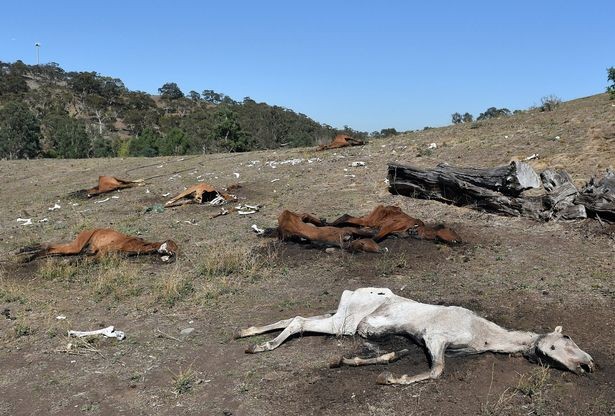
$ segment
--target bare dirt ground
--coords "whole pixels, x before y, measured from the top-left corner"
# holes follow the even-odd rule
[[[0,415],[132,414],[247,415],[293,414],[352,415],[615,415],[615,236],[614,229],[594,221],[538,223],[524,218],[509,218],[388,194],[385,181],[387,161],[433,166],[440,161],[466,166],[493,166],[538,153],[540,158],[532,162],[538,171],[545,167],[566,167],[579,184],[615,163],[615,105],[604,94],[562,104],[556,111],[523,113],[507,119],[424,131],[370,142],[367,146],[324,152],[296,149],[235,154],[142,159],[0,161],[2,209],[0,213],[0,311],[9,310],[0,316]],[[327,369],[328,358],[410,345],[408,340],[397,336],[379,341],[307,335],[291,339],[275,351],[254,355],[244,354],[245,347],[270,336],[232,340],[235,328],[267,323],[298,315],[316,315],[335,308],[342,290],[377,285],[419,301],[467,307],[505,327],[538,332],[550,331],[559,324],[600,366],[594,374],[582,376],[537,366],[520,357],[490,354],[448,359],[442,379],[404,387],[381,386],[374,383],[383,366]],[[455,228],[464,239],[462,246],[446,246],[418,240],[387,240],[388,254],[327,253],[320,249],[256,238],[249,226],[273,226],[281,209],[309,212],[331,219],[344,213],[365,214],[378,204],[393,204],[427,222],[443,222]],[[23,265],[15,261],[14,250],[34,242],[68,240],[87,227],[111,227],[155,241],[173,238],[182,250],[176,263],[167,266],[148,258],[88,260],[54,258]],[[261,212],[245,217],[235,214],[209,219],[218,208],[190,206],[159,212],[145,210],[201,179],[220,187],[239,181],[241,202],[263,204]],[[160,175],[143,186],[88,200],[69,197],[70,192],[95,185],[98,174],[134,179]],[[97,329],[110,324],[127,333],[127,340],[88,339],[82,342],[66,338],[67,329]],[[428,368],[421,349],[410,346],[412,355],[388,366],[393,373],[417,373]],[[20,226],[16,218],[32,218],[34,225]],[[352,161],[365,161],[366,167],[349,167]],[[433,151],[426,148],[432,141],[439,146]],[[295,163],[266,164],[296,159]],[[57,202],[61,209],[48,211]],[[179,331],[194,328],[187,336]]]

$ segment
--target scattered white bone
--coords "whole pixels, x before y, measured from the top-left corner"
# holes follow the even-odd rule
[[[48,211],[54,211],[59,209],[62,207],[57,203],[55,203],[53,207],[48,208]]]
[[[343,176],[347,177],[354,178],[357,176],[353,174],[347,174]]]
[[[112,199],[119,199],[119,196],[111,196]]]
[[[237,179],[238,178],[240,177],[240,174],[236,172],[233,172],[233,173]]]
[[[18,218],[16,221],[20,223],[20,225],[32,225],[32,219],[30,218],[26,219],[22,218]]]
[[[261,228],[260,228],[255,224],[254,223],[251,227],[252,230],[256,233],[260,235],[260,234],[264,234],[265,230]]]
[[[150,192],[150,190],[146,188],[146,192],[144,193],[149,194]]]
[[[350,163],[349,166],[354,167],[364,166],[367,164],[364,162],[360,161],[357,161]]]
[[[216,218],[220,216],[223,216],[229,214],[229,210],[228,210],[225,208],[220,208],[220,212],[211,216],[210,215],[210,219]]]
[[[435,143],[431,143],[428,145],[428,149],[435,149],[437,148],[437,144]]]
[[[80,331],[68,330],[68,336],[80,337],[84,337],[96,335],[102,335],[109,338],[116,338],[119,340],[123,340],[125,337],[125,333],[122,331],[115,331],[114,326],[110,326],[105,328],[97,330],[89,331]]]
[[[79,206],[79,203],[71,203],[71,206],[76,207],[74,206]]]
[[[169,192],[161,195],[164,197],[167,197],[172,194]]]
[[[66,316],[64,315],[60,315],[56,316],[56,319],[59,320],[65,320],[66,318]]]
[[[44,223],[49,221],[49,219],[45,217],[45,218],[42,219],[37,222],[41,223]]]
[[[259,210],[261,206],[259,205],[239,204],[241,205],[235,206],[236,210],[246,209]]]
[[[271,179],[271,183],[272,183],[276,182],[280,180],[281,179],[277,178],[272,180]]]
[[[213,206],[217,206],[225,204],[227,202],[223,196],[221,195],[219,195],[209,202],[209,205]]]
[[[108,198],[107,198],[103,200],[96,201],[93,203],[102,203],[106,202],[110,200],[109,196]]]
[[[527,157],[523,160],[527,161],[535,159],[538,159],[539,155],[535,153],[530,156]]]
[[[555,136],[555,140],[560,140],[560,136]]]
[[[235,207],[239,215],[248,215],[253,214],[259,211],[260,207],[259,205],[251,205],[243,204]]]

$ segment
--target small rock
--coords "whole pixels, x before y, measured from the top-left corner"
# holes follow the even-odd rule
[[[328,248],[326,248],[325,251],[327,254],[334,254],[337,250],[336,248],[330,247]]]
[[[194,328],[186,328],[182,330],[181,330],[180,334],[183,336],[187,336],[191,334],[194,330]]]

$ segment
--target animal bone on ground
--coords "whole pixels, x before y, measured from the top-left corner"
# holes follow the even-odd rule
[[[120,253],[130,255],[160,254],[163,261],[167,262],[176,256],[178,248],[176,243],[170,239],[163,242],[148,242],[138,237],[126,235],[111,229],[94,229],[92,230],[86,230],[78,234],[74,241],[69,243],[49,244],[42,244],[21,248],[16,254],[27,256],[24,261],[31,261],[39,257],[65,255],[75,255],[79,254],[94,255],[100,257],[112,253]]]
[[[125,332],[121,331],[114,330],[114,326],[110,326],[105,328],[97,330],[87,331],[80,331],[68,330],[68,336],[79,337],[84,337],[98,335],[102,335],[109,338],[116,338],[119,340],[125,339]]]
[[[521,331],[511,331],[481,317],[469,310],[461,307],[424,304],[396,295],[388,288],[361,288],[353,291],[345,289],[335,313],[305,318],[299,316],[260,327],[252,327],[236,332],[236,338],[247,337],[275,330],[283,330],[278,336],[269,341],[249,347],[245,352],[254,353],[273,350],[281,345],[288,337],[305,332],[328,334],[337,336],[357,334],[365,338],[376,338],[391,334],[408,336],[426,348],[431,360],[431,370],[418,374],[396,376],[387,371],[381,373],[377,379],[378,384],[408,384],[440,377],[445,367],[445,351],[455,355],[477,354],[485,352],[506,353],[521,353],[531,360],[536,360],[546,364],[553,363],[562,368],[577,373],[591,372],[595,369],[592,357],[577,346],[570,337],[562,334],[562,326],[557,326],[553,332],[543,334]],[[406,354],[406,349],[372,358],[338,358],[331,361],[330,366],[351,365],[356,366],[391,362]]]
[[[213,186],[205,183],[200,183],[190,187],[169,200],[165,205],[165,207],[172,207],[190,204],[201,204],[206,202],[212,205],[221,205],[228,202],[233,202],[237,200],[237,196],[217,191]]]
[[[366,144],[362,140],[355,139],[345,134],[339,134],[334,137],[331,143],[324,145],[320,145],[317,150],[321,151],[324,150],[334,149],[346,147],[351,146],[357,146]]]

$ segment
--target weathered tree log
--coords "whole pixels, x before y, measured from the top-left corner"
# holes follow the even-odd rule
[[[523,189],[530,187],[536,187],[536,179],[540,183],[540,179],[529,165],[521,162],[514,162],[509,165],[490,169],[455,168],[450,166],[441,164],[432,170],[426,170],[406,165],[389,164],[388,176],[390,185],[389,189],[391,193],[399,194],[422,199],[431,199],[460,206],[471,205],[476,208],[507,215],[517,216],[522,215],[541,219],[544,211],[542,198],[538,197],[521,198],[517,197]],[[485,177],[480,177],[482,171]]]
[[[492,168],[466,168],[454,167],[444,163],[439,163],[433,172],[452,174],[458,179],[480,187],[493,190],[509,196],[518,196],[525,190],[533,188],[539,188],[542,184],[539,176],[528,163],[514,161],[509,164]]]
[[[579,192],[573,183],[568,173],[562,170],[545,170],[540,177],[545,194],[537,196],[520,196],[521,190],[536,186],[535,173],[530,166],[521,162],[514,162],[509,165],[488,169],[457,168],[441,164],[430,171],[407,165],[389,164],[388,178],[390,192],[416,198],[430,199],[460,206],[466,206],[495,213],[514,216],[526,216],[540,220],[559,219],[582,219],[591,216],[597,216],[606,221],[615,222],[615,173],[610,171],[601,179],[592,178],[588,184]]]
[[[574,202],[578,194],[578,190],[572,181],[568,173],[562,170],[554,170],[548,169],[542,172],[540,176],[544,187],[547,192],[543,200],[546,209],[550,210],[550,213],[553,217],[571,220],[576,219],[587,218],[587,214],[584,206]]]
[[[603,178],[599,179],[595,177],[591,178],[589,182],[584,186],[576,197],[574,202],[585,206],[590,216],[594,216],[598,215],[600,218],[611,222],[615,222],[615,172],[609,170]]]

